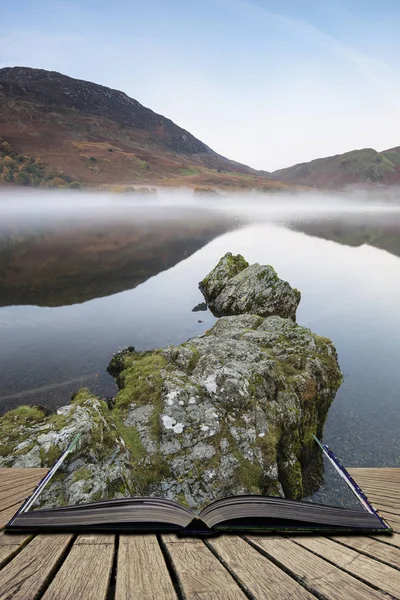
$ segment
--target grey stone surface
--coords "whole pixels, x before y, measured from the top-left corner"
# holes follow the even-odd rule
[[[277,274],[271,266],[260,265],[257,263],[249,266],[241,255],[234,256],[228,252],[216,266],[199,285],[210,310],[217,316],[237,315],[246,313],[259,315],[264,317],[276,315],[295,320],[297,308],[301,298],[300,292],[292,287],[286,282],[278,278]]]
[[[335,349],[331,342],[294,323],[292,311],[288,317],[244,314],[221,317],[209,331],[183,344],[149,352],[135,352],[133,347],[112,358],[112,370],[120,388],[112,408],[85,390],[81,390],[70,404],[59,409],[56,415],[47,416],[38,409],[15,409],[0,419],[0,466],[51,466],[78,431],[82,434],[80,442],[57,478],[43,495],[42,506],[80,503],[98,499],[135,495],[157,495],[177,500],[197,510],[211,501],[229,495],[247,493],[283,495],[297,499],[312,491],[306,475],[314,446],[312,434],[321,435],[328,410],[342,379]],[[248,267],[243,258],[226,267],[226,256],[219,265],[223,286],[216,281],[209,284],[218,296],[228,297],[224,290],[240,289],[241,282],[257,280],[264,267]],[[242,297],[235,297],[234,306],[243,307]],[[235,285],[229,289],[232,272]],[[253,269],[251,277],[246,276],[247,269]],[[278,289],[287,290],[281,281]],[[287,295],[293,299],[290,286]]]

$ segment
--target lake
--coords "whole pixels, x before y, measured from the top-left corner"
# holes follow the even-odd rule
[[[12,193],[6,190],[0,199],[0,404],[1,413],[25,402],[55,408],[67,403],[72,393],[82,386],[103,397],[115,395],[116,385],[105,369],[113,353],[132,344],[138,351],[180,343],[208,329],[216,319],[208,312],[192,312],[193,307],[203,300],[197,285],[227,251],[243,254],[247,261],[271,264],[280,276],[303,293],[296,321],[335,342],[345,379],[328,414],[324,438],[347,466],[400,466],[400,209],[387,204],[355,203],[342,196],[340,200],[297,197],[267,199],[256,196],[194,199],[188,192],[161,192],[157,199],[103,194]]]

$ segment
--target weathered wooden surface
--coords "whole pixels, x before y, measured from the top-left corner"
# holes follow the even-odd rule
[[[103,536],[96,542],[91,540],[89,536],[78,536],[69,553],[48,587],[42,600],[73,600],[81,598],[87,600],[105,600],[107,596],[114,552],[114,544],[115,536]]]
[[[117,568],[116,591],[115,600],[176,600],[176,595],[172,581],[161,549],[156,535],[120,535]]]
[[[273,600],[322,598],[326,600],[379,600],[400,599],[400,469],[350,469],[351,473],[374,505],[395,529],[393,536],[225,536],[203,540],[194,538],[179,538],[173,535],[40,535],[36,536],[0,534],[0,600],[18,599],[71,600],[79,598],[91,600],[179,600],[242,600],[246,599]],[[46,469],[0,469],[0,528],[5,525],[45,473]]]

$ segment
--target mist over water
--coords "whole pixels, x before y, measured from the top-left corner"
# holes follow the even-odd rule
[[[208,312],[192,312],[192,308],[203,300],[197,285],[225,252],[240,253],[249,261],[273,265],[280,276],[303,293],[296,321],[335,342],[345,379],[329,412],[324,438],[348,466],[400,466],[400,301],[400,206],[389,201],[378,202],[377,197],[317,195],[301,196],[241,194],[218,196],[195,196],[188,190],[159,190],[155,197],[108,193],[18,192],[5,190],[0,197],[0,408],[2,412],[24,403],[45,405],[54,409],[68,402],[70,395],[83,385],[102,397],[115,394],[116,385],[105,369],[113,353],[131,344],[139,350],[178,344],[208,329],[216,319]]]

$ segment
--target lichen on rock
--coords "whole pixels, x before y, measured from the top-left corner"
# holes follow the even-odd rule
[[[301,298],[300,292],[292,287],[285,281],[279,279],[275,270],[270,265],[261,265],[257,263],[250,266],[241,255],[234,256],[230,253],[226,253],[216,266],[199,284],[200,289],[210,309],[215,316],[237,315],[246,313],[259,315],[265,317],[275,315],[295,320],[297,308]]]
[[[266,279],[256,277],[266,269],[250,267],[243,258],[226,255],[216,268],[221,276],[205,278],[205,285],[214,298],[233,296],[233,289],[242,289],[243,281],[267,281],[267,288],[273,280],[281,291],[272,296],[276,299],[286,291],[290,299],[286,304],[268,300],[268,306],[282,312],[283,305],[287,307],[286,316],[263,316],[250,309],[250,313],[221,317],[209,331],[180,345],[139,353],[132,347],[113,356],[108,369],[120,387],[111,407],[83,389],[54,415],[47,416],[39,409],[24,406],[0,418],[0,466],[50,466],[76,433],[81,432],[81,440],[70,461],[42,497],[42,505],[74,504],[102,498],[135,495],[149,495],[175,499],[197,510],[215,499],[230,495],[247,493],[283,495],[296,499],[313,491],[316,477],[309,479],[307,466],[313,457],[313,434],[320,436],[330,406],[342,379],[335,348],[330,340],[318,336],[293,321],[297,295],[290,286],[269,273]],[[242,299],[236,296],[231,305],[240,308]]]

